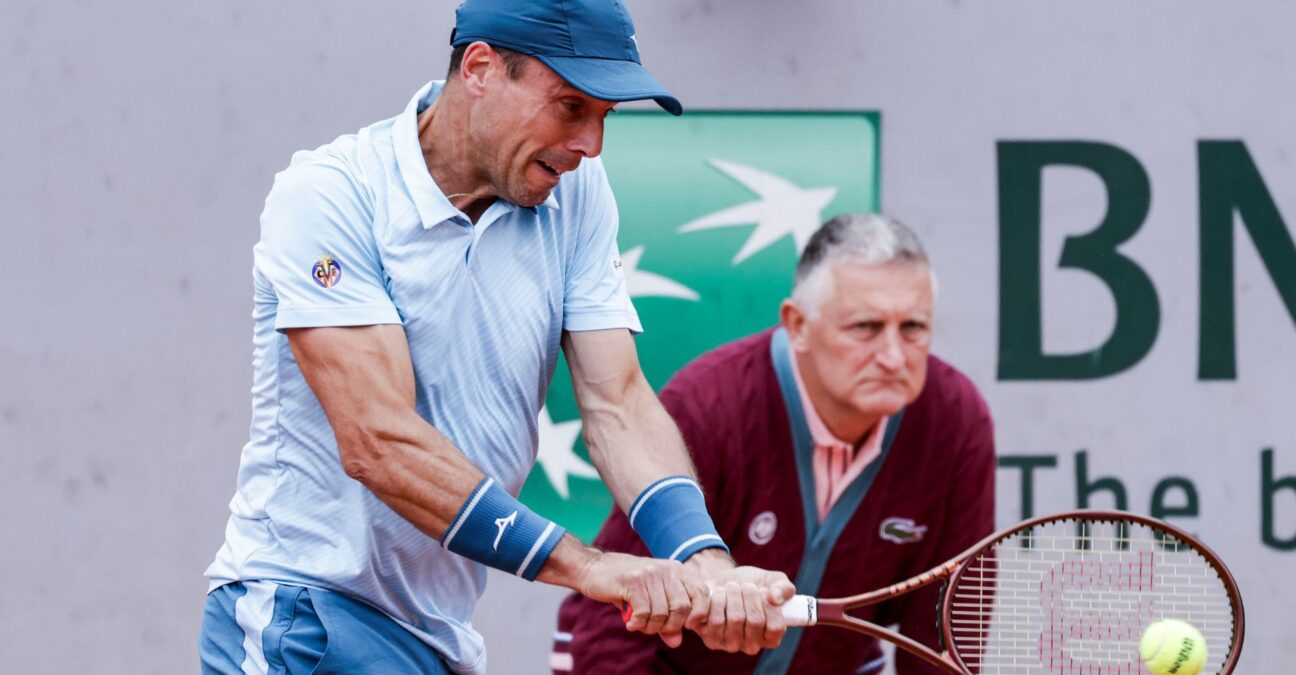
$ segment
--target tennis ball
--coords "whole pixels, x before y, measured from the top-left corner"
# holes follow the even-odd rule
[[[1146,667],[1155,675],[1197,675],[1203,668],[1207,659],[1207,648],[1202,634],[1189,623],[1173,619],[1165,619],[1153,623],[1144,631],[1140,643],[1140,653]]]

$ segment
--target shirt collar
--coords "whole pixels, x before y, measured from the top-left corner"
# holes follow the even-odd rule
[[[838,438],[830,431],[815,408],[806,388],[800,372],[800,366],[790,340],[788,347],[793,368],[791,368],[801,401],[805,419],[813,441],[817,447],[839,447],[849,451],[854,451],[856,446]],[[877,444],[880,440],[881,434],[877,432],[885,427],[888,418],[882,418],[869,432],[858,446],[864,448]]]
[[[457,218],[467,220],[463,213],[451,204],[433,178],[427,168],[418,135],[418,115],[430,105],[444,86],[444,81],[432,81],[423,86],[414,96],[405,109],[396,119],[393,128],[393,148],[397,165],[424,227],[429,229],[443,222]],[[558,210],[559,204],[552,190],[543,205]],[[512,209],[520,207],[503,200],[498,200]]]

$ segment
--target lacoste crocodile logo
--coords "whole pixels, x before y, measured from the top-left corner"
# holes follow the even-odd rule
[[[886,540],[901,544],[915,543],[923,539],[928,528],[924,525],[918,525],[910,518],[891,517],[884,520],[881,524],[879,530],[879,536]]]

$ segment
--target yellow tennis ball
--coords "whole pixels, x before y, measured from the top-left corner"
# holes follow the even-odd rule
[[[1140,653],[1146,667],[1155,675],[1197,675],[1205,665],[1208,656],[1205,641],[1201,633],[1189,623],[1173,619],[1165,619],[1153,623],[1145,630],[1140,642]]]

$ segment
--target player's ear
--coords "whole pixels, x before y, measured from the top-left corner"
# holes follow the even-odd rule
[[[457,78],[466,91],[473,95],[480,96],[484,90],[488,74],[496,63],[503,61],[486,42],[478,41],[468,45],[464,52]]]

